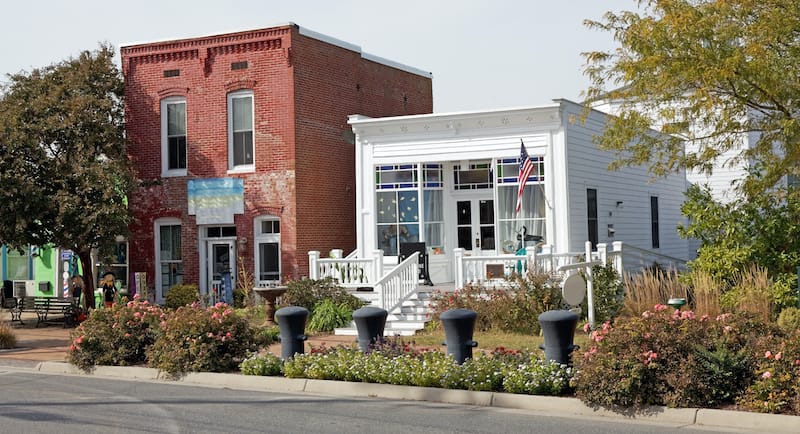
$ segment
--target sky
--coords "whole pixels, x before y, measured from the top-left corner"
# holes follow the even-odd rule
[[[0,82],[7,83],[7,75],[59,62],[83,51],[96,49],[101,42],[111,43],[116,49],[129,44],[185,38],[268,27],[292,22],[308,29],[361,47],[361,51],[433,73],[434,112],[441,113],[543,105],[561,97],[578,102],[589,83],[583,73],[584,59],[581,52],[615,49],[616,45],[610,34],[585,28],[584,19],[600,19],[606,11],[634,10],[636,0],[280,0],[142,0],[134,2],[87,0],[25,0],[5,3],[0,21]]]

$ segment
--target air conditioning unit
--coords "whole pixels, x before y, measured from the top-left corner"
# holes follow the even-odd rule
[[[16,297],[34,296],[36,292],[36,281],[32,280],[17,280],[13,282],[13,296]]]

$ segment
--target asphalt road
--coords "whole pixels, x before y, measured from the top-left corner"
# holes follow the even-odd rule
[[[341,433],[400,433],[404,434],[475,433],[707,433],[716,431],[597,418],[579,420],[514,410],[422,402],[382,400],[248,391],[192,386],[167,382],[113,380],[89,377],[48,375],[10,368],[0,368],[0,432],[7,433]]]

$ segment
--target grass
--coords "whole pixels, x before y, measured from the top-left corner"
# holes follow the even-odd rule
[[[487,332],[478,332],[473,334],[473,338],[478,344],[477,349],[485,352],[489,352],[499,347],[510,349],[535,351],[539,349],[544,340],[542,336],[526,335],[493,331]],[[445,341],[445,334],[443,330],[425,330],[417,333],[416,335],[402,338],[404,342],[413,342],[415,347],[441,347],[444,351],[445,347],[441,344]],[[575,333],[574,343],[585,349],[589,341],[587,335],[582,330],[578,329]]]

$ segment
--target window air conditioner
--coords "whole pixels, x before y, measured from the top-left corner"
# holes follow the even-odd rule
[[[13,282],[13,296],[18,297],[33,296],[36,292],[36,281],[32,280],[17,280]]]

